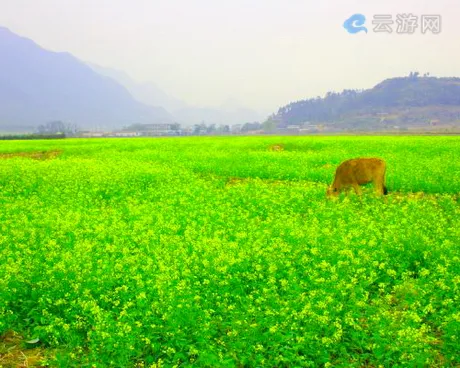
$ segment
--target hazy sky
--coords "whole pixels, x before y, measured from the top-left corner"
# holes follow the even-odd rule
[[[0,0],[0,24],[21,35],[32,39],[45,48],[56,51],[68,51],[83,60],[125,71],[137,80],[154,82],[168,93],[197,106],[217,106],[230,98],[260,111],[272,111],[292,101],[324,94],[330,90],[340,91],[345,88],[368,88],[388,77],[405,75],[414,70],[438,76],[460,76],[460,0],[322,0],[124,0]],[[438,14],[442,16],[442,31],[439,35],[427,34],[423,36],[418,28],[413,35],[375,33],[372,29],[372,17],[377,14],[392,14],[394,19],[400,13],[411,13],[415,15]],[[348,34],[341,24],[354,13],[361,13],[367,16],[368,33]]]

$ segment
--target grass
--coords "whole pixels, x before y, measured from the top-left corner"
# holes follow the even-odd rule
[[[0,162],[0,335],[7,336],[0,343],[0,365],[19,366],[19,351],[40,358],[27,364],[66,367],[333,367],[452,367],[460,365],[459,343],[460,223],[459,193],[460,173],[460,139],[455,137],[206,137],[170,139],[107,139],[0,142],[0,155],[10,157]],[[391,193],[384,199],[373,196],[370,187],[359,201],[354,195],[326,201],[326,186],[331,182],[337,165],[347,158],[362,157],[381,157],[387,161],[387,183]],[[32,160],[17,152],[63,152],[52,160]],[[272,150],[278,144],[284,150]]]

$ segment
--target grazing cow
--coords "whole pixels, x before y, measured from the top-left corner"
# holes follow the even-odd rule
[[[386,164],[382,159],[374,158],[358,158],[345,161],[338,166],[333,184],[327,189],[327,197],[332,195],[336,196],[344,189],[348,191],[351,186],[355,191],[357,195],[361,195],[362,192],[359,186],[368,183],[373,182],[376,192],[381,195],[386,195],[388,191],[385,185],[385,178]]]

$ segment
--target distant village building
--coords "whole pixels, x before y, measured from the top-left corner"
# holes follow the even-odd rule
[[[264,130],[258,129],[260,130],[253,130],[245,132],[245,134],[251,135],[255,135],[264,134]]]
[[[98,137],[102,137],[106,136],[106,133],[101,131],[94,131],[96,132],[90,131],[82,131],[81,133],[80,131],[80,136],[85,138]]]
[[[145,132],[151,132],[159,134],[165,134],[176,130],[181,127],[178,124],[159,123],[161,124],[142,124],[142,131]]]
[[[284,127],[282,127],[282,126],[277,129],[278,131],[278,132],[286,134],[298,133],[300,132],[301,126],[299,125],[295,125],[291,124]]]
[[[308,125],[304,125],[302,129],[302,130],[306,129],[304,130],[317,130],[322,128],[324,126],[320,126],[316,124],[306,124]]]
[[[127,127],[120,131],[113,132],[111,136],[118,137],[125,137],[148,136],[178,135],[182,133],[180,128],[180,124],[174,123],[160,123],[156,124],[133,124]]]
[[[185,127],[182,129],[181,130],[181,135],[190,135],[192,134],[194,129],[192,128],[194,127],[188,126],[190,127]]]
[[[115,132],[111,135],[113,136],[118,137],[132,137],[139,136],[139,132],[127,131],[123,131],[121,132]]]

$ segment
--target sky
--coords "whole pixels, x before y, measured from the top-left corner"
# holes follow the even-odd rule
[[[408,75],[410,71],[428,72],[436,76],[460,76],[460,0],[327,0],[130,0],[0,0],[0,24],[52,51],[67,51],[82,60],[124,71],[138,81],[151,81],[169,94],[196,106],[219,106],[228,101],[262,112],[271,113],[290,102],[323,95],[329,91],[370,88],[386,78]],[[391,15],[394,22],[398,14],[427,15],[440,15],[442,28],[440,34],[422,33],[419,26],[412,34],[398,34],[394,23],[392,33],[374,33],[372,22],[374,15]],[[368,32],[348,33],[343,26],[344,21],[356,13],[365,15]]]

